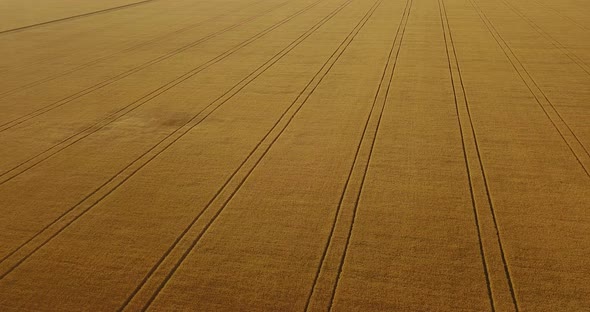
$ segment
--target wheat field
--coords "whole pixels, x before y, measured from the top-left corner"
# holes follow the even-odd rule
[[[590,18],[590,2],[581,0],[91,0],[5,0],[0,3],[0,311],[576,311],[590,311]]]

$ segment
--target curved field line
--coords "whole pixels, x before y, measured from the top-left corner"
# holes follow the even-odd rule
[[[231,48],[218,56],[204,63],[156,89],[128,104],[99,121],[80,131],[75,133],[64,139],[42,152],[1,173],[0,174],[0,185],[9,181],[72,145],[98,131],[138,108],[195,75],[226,58],[275,29],[309,9],[324,0],[318,0],[312,5],[274,25],[269,27],[261,32]]]
[[[385,110],[385,104],[388,98],[394,76],[398,58],[405,33],[406,26],[410,16],[413,0],[410,0],[410,4],[403,29],[401,34],[399,48],[396,53],[395,60],[393,64],[392,72],[389,78],[389,82],[385,91],[383,106],[378,118],[374,136],[372,138],[367,161],[364,168],[360,183],[360,186],[355,201],[353,209],[352,218],[345,243],[344,250],[340,258],[336,279],[332,289],[328,308],[328,312],[332,310],[336,293],[340,280],[351,239],[358,210],[360,199],[363,189],[375,144],[378,134],[384,110]]]
[[[189,124],[197,119],[206,109],[214,105],[217,101],[225,96],[233,89],[238,89],[229,97],[231,98],[246,86],[237,87],[249,77],[246,77],[224,94],[204,108],[183,125],[178,128],[169,134],[129,164],[76,204],[68,209],[38,232],[0,260],[0,264],[2,263],[55,224],[66,217],[70,212],[74,210],[113,181],[118,177],[159,146],[164,144],[164,147],[153,155],[145,162],[137,168],[129,175],[125,177],[112,189],[96,201],[79,215],[77,216],[57,232],[52,235],[39,246],[20,260],[15,265],[5,272],[0,275],[0,280],[2,279],[33,254],[44,245],[51,240],[100,201],[108,196],[117,188],[129,179],[133,175],[163,152],[213,112],[210,112],[194,125]],[[314,7],[324,0],[319,0],[306,7],[271,27],[272,30]],[[166,141],[177,133],[182,133],[167,144]],[[279,61],[271,59],[264,64],[271,64],[267,67]],[[230,99],[226,99],[217,106],[214,111]],[[188,129],[181,132],[182,128],[188,125]],[[252,81],[261,74],[255,76],[248,83]]]
[[[561,115],[527,70],[523,64],[500,34],[483,10],[479,7],[475,1],[469,0],[475,10],[484,24],[515,70],[544,113],[569,149],[588,178],[590,178],[590,171],[584,164],[564,135],[555,122],[551,117],[529,84],[527,83],[525,78],[509,55],[508,50],[512,55],[516,62],[524,70],[524,74],[531,80],[534,86],[541,94],[545,100],[556,114],[558,118],[565,126],[584,151],[587,156],[590,157],[588,149],[584,146],[575,133],[565,121]],[[507,47],[505,49],[500,42],[500,41]]]
[[[324,266],[330,246],[331,246],[337,223],[340,217],[340,213],[344,202],[345,195],[349,187],[354,170],[357,165],[359,155],[361,151],[361,147],[368,133],[370,120],[374,117],[373,114],[376,110],[379,95],[383,89],[389,89],[392,80],[404,35],[413,0],[406,0],[406,5],[394,36],[385,66],[376,92],[374,96],[373,102],[362,132],[361,138],[358,143],[354,157],[344,186],[342,190],[328,237],[316,271],[314,279],[306,300],[305,311],[308,311],[321,272]],[[392,65],[392,73],[387,81],[387,88],[385,85],[386,75],[389,69]],[[381,117],[387,97],[385,97],[380,110],[378,119],[381,119]],[[401,31],[401,38],[398,45],[398,52],[394,55],[398,37]],[[364,169],[366,172],[367,166]],[[393,58],[393,64],[391,62]]]
[[[139,65],[93,85],[55,102],[47,105],[29,113],[0,125],[0,134],[23,123],[53,110],[91,93],[101,89],[138,72],[168,59],[223,34],[262,16],[268,13],[286,5],[289,1],[287,0],[259,14],[257,14],[244,20],[215,32],[165,54],[152,59]]]
[[[497,218],[490,192],[489,184],[485,170],[475,129],[472,118],[466,91],[463,81],[460,65],[454,44],[452,33],[448,19],[444,2],[444,0],[441,0],[442,6],[448,29],[450,42],[453,49],[453,56],[456,63],[462,92],[465,103],[468,119],[471,129],[471,135],[473,136],[474,144],[484,184],[485,191],[493,222],[496,234],[497,241],[499,248],[504,269],[514,307],[517,312],[520,310],[514,289],[514,284],[510,272],[501,237],[501,232],[498,226]]]
[[[77,19],[94,15],[101,14],[124,9],[160,0],[145,0],[138,2],[100,10],[67,17],[49,21],[39,23],[20,27],[11,29],[5,30],[0,31],[0,35],[15,32],[22,31],[47,25]]]
[[[187,257],[210,227],[217,219],[238,191],[275,143],[280,137],[288,126],[317,88],[346,50],[356,36],[373,14],[382,0],[378,0],[367,12],[351,32],[345,39],[303,90],[280,119],[260,142],[251,153],[253,153],[279,124],[289,109],[295,105],[299,99],[303,97],[302,101],[277,134],[271,141],[266,148],[238,184],[211,219],[207,223],[180,258],[175,264],[171,271],[169,271],[165,278],[160,284],[155,292],[150,298],[141,311],[147,310]],[[305,97],[302,95],[306,93],[306,89],[310,89]],[[323,68],[327,68],[326,69],[322,75]],[[315,84],[312,82],[317,78]]]
[[[482,261],[482,265],[486,283],[487,291],[491,309],[492,312],[496,310],[493,298],[489,272],[482,239],[482,232],[479,219],[480,219],[479,214],[476,208],[476,204],[473,184],[471,170],[469,166],[468,158],[466,148],[465,135],[463,132],[463,123],[460,117],[458,99],[456,90],[456,86],[452,72],[451,59],[448,46],[449,41],[447,38],[446,31],[449,30],[449,38],[450,36],[450,27],[445,10],[444,19],[446,22],[446,28],[443,19],[443,13],[441,5],[441,0],[438,0],[440,18],[442,27],[450,79],[453,94],[455,109],[460,136],[465,166],[469,187],[471,202],[474,218],[474,223],[476,228],[480,255]],[[464,93],[462,78],[463,77],[459,76],[462,89]],[[451,42],[453,49],[453,54],[456,56],[454,44]],[[458,67],[459,65],[458,60],[455,56],[455,61]]]
[[[86,68],[124,53],[131,52],[154,43],[185,32],[208,22],[222,18],[232,13],[241,11],[246,7],[256,5],[267,0],[260,0],[253,3],[250,3],[230,11],[207,19],[197,23],[191,24],[167,33],[158,36],[148,40],[101,57],[95,59],[65,71],[52,76],[46,77],[12,89],[4,92],[0,94],[0,99],[17,92],[25,90],[30,88],[56,79]],[[6,125],[38,111],[38,109],[28,114],[4,123],[5,124],[0,124],[0,129]],[[53,58],[51,57],[40,61],[42,62]]]

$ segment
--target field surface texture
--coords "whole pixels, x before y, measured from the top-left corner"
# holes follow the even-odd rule
[[[0,0],[0,311],[552,311],[590,311],[590,2],[582,0]]]

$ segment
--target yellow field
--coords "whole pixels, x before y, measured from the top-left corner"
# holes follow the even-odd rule
[[[590,2],[577,0],[104,0],[2,0],[0,6],[0,311],[590,311]]]

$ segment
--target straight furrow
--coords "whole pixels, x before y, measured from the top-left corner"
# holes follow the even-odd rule
[[[300,36],[294,41],[215,100],[204,108],[191,119],[159,142],[80,201],[75,205],[71,207],[33,236],[0,260],[0,280],[40,248],[60,233],[68,226],[74,222],[119,187],[141,169],[176,142],[224,104],[286,55],[349,4],[353,0],[348,0],[342,4]]]
[[[540,6],[552,11],[564,19],[568,20],[579,28],[586,31],[590,31],[590,29],[587,27],[581,24],[570,17],[564,14],[558,10],[547,5],[538,0],[533,1],[535,2]]]
[[[590,66],[584,62],[581,58],[571,51],[560,42],[541,28],[540,26],[529,18],[512,4],[506,0],[502,0],[503,3],[526,22],[542,36],[571,60],[575,63],[585,72],[590,76]]]
[[[344,186],[325,247],[309,294],[306,303],[305,311],[325,311],[330,310],[337,286],[354,220],[355,212],[358,206],[358,201],[368,166],[384,108],[393,78],[406,27],[411,10],[412,0],[408,0],[393,39],[391,47],[374,100],[353,160],[347,180]]]
[[[0,55],[0,135],[0,312],[17,311],[321,311],[444,311],[461,312],[578,311],[590,306],[590,129],[590,45],[584,11],[590,8],[590,0],[371,0],[103,0],[102,4],[65,0],[33,7],[40,0],[0,0]]]
[[[237,23],[208,35],[163,55],[150,60],[140,65],[123,72],[89,87],[57,101],[0,125],[0,133],[6,131],[32,119],[42,115],[55,109],[112,84],[134,74],[195,47],[227,32],[258,18],[286,5],[289,1],[285,1],[271,8]],[[197,72],[207,67],[202,67],[215,60],[214,59],[190,71],[172,81],[149,93],[146,97],[149,97],[152,93],[156,92],[180,79],[181,80],[188,75],[189,77]],[[104,119],[107,120],[120,111],[117,111]],[[126,105],[122,110],[128,107]]]
[[[186,251],[190,238],[194,236],[194,227],[209,207],[225,192],[227,192],[226,188],[236,187],[231,184],[237,177],[241,169],[245,166],[249,159],[255,153],[256,149],[260,147],[260,142],[248,156],[223,184],[215,195],[201,212],[195,216],[189,224],[176,239],[166,252],[162,256],[128,298],[120,309],[123,310],[136,310],[142,307],[156,291],[157,284],[164,278],[163,274],[167,272],[165,268],[169,268],[171,264],[178,259],[179,255],[182,251]],[[290,51],[338,13],[353,1],[349,0],[328,15],[303,35],[295,42],[281,55],[277,57],[264,68],[254,75],[250,82],[260,75]],[[249,82],[236,87],[236,93],[242,90]],[[228,97],[224,102],[231,98]],[[284,115],[280,118],[284,118],[285,114]]]
[[[160,35],[156,37],[129,47],[95,59],[70,69],[26,84],[12,89],[2,93],[0,93],[0,99],[14,93],[25,90],[56,79],[100,63],[126,53],[135,51],[161,41],[188,31],[200,26],[227,16],[233,13],[242,11],[246,7],[253,6],[265,1],[266,0],[261,0],[253,3],[249,3],[236,9],[218,15],[199,22],[188,25],[176,30]],[[42,110],[40,109],[18,118],[0,125],[0,130],[12,123],[17,122]],[[42,61],[46,61],[50,59],[45,59]]]
[[[518,305],[511,276],[505,254],[495,212],[486,177],[485,170],[481,156],[476,133],[471,116],[468,99],[463,82],[460,65],[456,52],[452,34],[443,0],[439,0],[441,7],[441,20],[443,28],[448,59],[450,75],[457,113],[457,119],[461,136],[467,174],[468,175],[470,191],[480,246],[480,249],[490,297],[492,311],[518,311]]]
[[[124,9],[131,8],[140,5],[145,4],[159,0],[145,0],[137,2],[119,6],[81,14],[76,15],[58,19],[39,23],[20,27],[11,29],[5,30],[0,31],[0,35],[26,30],[43,26],[71,20],[80,18],[87,17],[99,14],[102,14]]]
[[[96,24],[92,23],[75,23],[75,27],[58,27],[54,30],[55,36],[44,38],[42,40],[36,39],[38,33],[42,33],[43,30],[20,34],[18,32],[12,35],[10,39],[17,43],[22,43],[23,37],[32,39],[30,43],[35,45],[28,47],[20,47],[20,49],[15,46],[15,52],[19,55],[21,50],[25,53],[17,58],[17,63],[7,62],[0,67],[0,75],[8,72],[17,73],[23,70],[27,70],[48,64],[58,64],[64,61],[69,62],[74,55],[65,55],[54,50],[56,48],[60,48],[66,45],[73,47],[80,45],[81,43],[84,47],[89,39],[93,42],[100,37],[93,37],[98,33],[104,34],[113,31],[119,32],[121,34],[125,33],[129,30],[121,27],[121,25],[127,26],[129,18],[139,15],[145,14],[146,18],[152,20],[167,4],[162,2],[151,8],[141,8],[145,13],[138,10],[131,12],[126,12],[115,17],[102,17],[102,19],[109,20],[113,19],[113,22]],[[199,0],[190,4],[189,8],[193,8],[205,4],[204,0]],[[179,25],[191,21],[191,19],[178,20]],[[109,45],[109,42],[96,42],[96,45]],[[85,55],[80,55],[84,60],[91,61],[87,58],[86,52],[81,53]],[[28,49],[35,50],[34,55],[30,55]],[[179,8],[185,10],[188,8],[183,4]],[[174,30],[161,35],[173,34]],[[50,49],[39,49],[50,45]],[[175,11],[170,11],[170,15],[175,15]],[[108,49],[115,48],[117,45],[106,48]],[[61,29],[69,29],[65,33]],[[167,26],[169,22],[165,22]]]
[[[370,18],[381,3],[381,1],[377,1],[372,6],[310,81],[275,124],[250,153],[250,154],[218,193],[198,216],[192,222],[179,242],[180,247],[174,250],[171,254],[154,273],[154,279],[149,287],[151,295],[145,304],[142,310],[146,310],[156,299],[161,291],[172,277],[211,226],[223,211],[228,204],[292,121],[320,84],[340,58],[354,39]]]
[[[469,0],[475,10],[484,24],[515,70],[555,129],[559,134],[569,150],[589,179],[590,177],[590,153],[571,128],[564,120],[559,112],[524,66],[519,58],[515,54],[510,47],[502,37],[486,15],[477,4],[476,2]]]
[[[275,25],[271,26],[228,50],[218,56],[178,77],[174,80],[127,105],[111,115],[77,133],[70,136],[42,152],[24,161],[10,169],[0,174],[0,185],[9,181],[67,148],[100,130],[152,100],[197,74],[215,64],[228,57],[279,27],[314,7],[319,4],[322,0],[318,0],[284,19]]]

